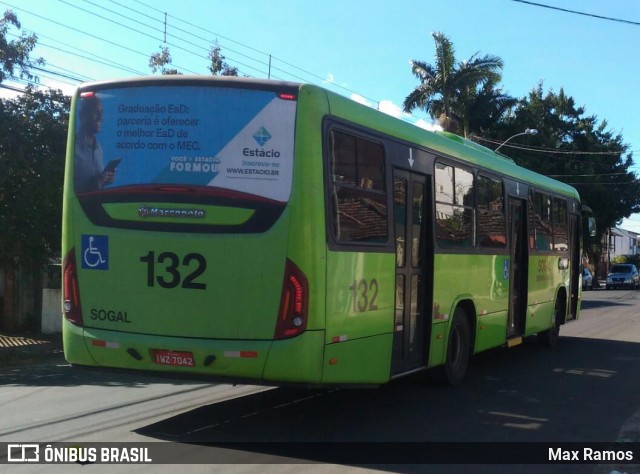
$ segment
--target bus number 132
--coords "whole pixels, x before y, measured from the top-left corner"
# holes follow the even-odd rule
[[[147,264],[147,286],[154,287],[156,282],[163,288],[177,288],[180,284],[182,288],[189,289],[206,290],[206,283],[195,281],[206,271],[206,260],[203,255],[196,253],[189,253],[180,261],[179,256],[172,252],[162,252],[156,257],[155,252],[150,251],[144,256],[140,257],[140,261]],[[164,266],[164,271],[156,276],[156,262],[160,266]],[[187,275],[182,279],[182,273],[186,270],[181,267],[186,267]],[[195,268],[191,270],[192,262],[195,262]]]
[[[365,278],[358,281],[355,279],[349,289],[352,293],[353,307],[353,312],[359,312],[374,311],[378,309],[376,302],[378,294],[378,283],[376,279],[368,281]]]

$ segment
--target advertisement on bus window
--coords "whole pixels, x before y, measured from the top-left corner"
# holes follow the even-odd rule
[[[295,102],[281,99],[273,92],[242,89],[199,87],[195,86],[170,87],[155,86],[122,88],[83,93],[78,101],[75,152],[74,187],[78,195],[93,195],[105,192],[143,192],[161,185],[217,188],[245,193],[285,203],[289,199],[292,179]]]

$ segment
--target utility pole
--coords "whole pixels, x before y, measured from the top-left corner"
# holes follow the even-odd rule
[[[607,257],[606,272],[607,276],[609,274],[611,259],[611,246],[612,248],[611,239],[611,230],[609,227],[607,230]]]

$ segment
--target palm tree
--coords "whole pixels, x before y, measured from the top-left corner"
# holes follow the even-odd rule
[[[485,134],[496,127],[508,112],[512,110],[518,103],[518,99],[504,93],[501,88],[497,86],[497,81],[489,80],[477,89],[476,93],[465,105],[465,116],[467,120],[464,124],[464,129],[470,132]]]
[[[457,131],[461,130],[466,137],[470,130],[470,105],[478,96],[484,85],[495,85],[500,81],[503,64],[501,58],[491,55],[479,57],[477,52],[469,60],[460,62],[456,60],[452,42],[442,33],[436,32],[432,34],[436,44],[435,65],[429,64],[423,61],[411,60],[412,72],[421,83],[406,97],[403,104],[405,112],[410,112],[416,108],[422,108],[434,118],[438,119],[444,129],[448,129],[447,125],[453,124],[455,129],[449,131]]]

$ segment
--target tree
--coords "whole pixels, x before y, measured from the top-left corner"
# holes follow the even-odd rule
[[[3,224],[3,230],[0,234],[0,266],[17,264],[32,268],[40,268],[52,257],[58,255],[60,246],[63,178],[70,99],[59,91],[42,92],[29,88],[25,93],[12,100],[4,99],[0,108],[0,220]]]
[[[421,82],[404,100],[404,112],[410,112],[417,108],[422,108],[433,118],[437,118],[442,125],[454,124],[450,131],[461,131],[466,137],[477,125],[472,123],[472,110],[493,95],[497,99],[500,93],[494,88],[501,79],[502,61],[498,56],[488,55],[479,57],[477,52],[468,61],[456,61],[453,44],[443,33],[437,32],[432,34],[436,45],[435,64],[429,64],[423,61],[412,60],[412,73]]]
[[[598,224],[598,243],[603,232],[614,226],[623,218],[640,211],[640,178],[630,169],[633,165],[633,157],[621,134],[608,130],[606,119],[599,123],[595,115],[586,115],[586,108],[576,106],[575,100],[562,89],[556,94],[552,91],[544,92],[542,82],[527,95],[519,101],[512,114],[490,133],[499,143],[527,128],[535,128],[539,133],[534,137],[527,137],[526,145],[518,145],[512,142],[501,149],[522,166],[565,182],[575,187],[580,194],[582,202],[591,207]],[[538,152],[526,149],[535,148]]]
[[[13,330],[29,327],[39,330],[42,287],[41,271],[51,258],[59,256],[61,228],[63,177],[70,98],[57,91],[40,92],[29,87],[26,92],[15,99],[5,99],[0,102],[0,220],[2,227],[0,234],[0,266],[4,271],[4,298],[0,307],[0,327]],[[19,297],[25,294],[33,295],[27,302]]]
[[[167,68],[167,65],[171,64],[172,58],[168,47],[164,47],[160,46],[160,51],[151,55],[149,61],[149,66],[153,73],[160,71],[162,75],[178,75],[180,74],[177,69],[173,68]]]
[[[238,69],[229,65],[226,61],[225,56],[221,54],[221,49],[216,40],[212,45],[207,57],[209,61],[208,69],[212,75],[234,76],[238,76]],[[172,63],[172,57],[168,47],[160,46],[160,51],[151,55],[148,63],[153,73],[159,72],[163,75],[178,75],[182,74],[177,69],[166,67]]]
[[[20,324],[16,322],[28,314],[35,326],[41,284],[40,273],[43,263],[59,250],[62,180],[66,140],[66,130],[69,102],[60,92],[41,94],[28,87],[25,94],[14,100],[0,99],[0,220],[2,227],[0,234],[0,269],[4,270],[4,297],[0,302],[0,326],[17,329]],[[12,29],[21,30],[21,25],[17,17],[10,9],[0,19],[0,83],[9,78],[20,78],[35,82],[39,78],[30,71],[45,62],[42,58],[32,59],[30,55],[37,43],[37,35],[20,33],[17,39],[8,41],[7,37]],[[25,284],[34,290],[33,308],[26,308],[21,305],[17,296],[26,292]],[[23,279],[16,279],[16,268],[22,270]]]
[[[238,71],[237,67],[233,67],[227,64],[225,60],[227,58],[221,54],[221,49],[217,41],[214,41],[209,52],[208,58],[210,61],[208,68],[212,75],[233,76],[238,76]]]
[[[489,80],[480,88],[476,92],[469,100],[465,106],[466,114],[468,118],[468,128],[469,132],[478,133],[483,134],[485,130],[489,130],[502,120],[513,108],[518,103],[518,99],[503,93],[501,88],[497,87],[497,82],[494,80]]]
[[[34,60],[30,58],[30,54],[35,47],[37,42],[37,38],[36,34],[26,35],[23,32],[17,40],[7,41],[7,35],[12,26],[20,30],[21,25],[17,17],[11,10],[6,10],[0,21],[0,84],[7,78],[12,78],[16,77],[16,69],[18,72],[18,77],[30,80],[38,79],[31,73],[31,69],[35,66],[44,64],[44,60],[40,58]]]

